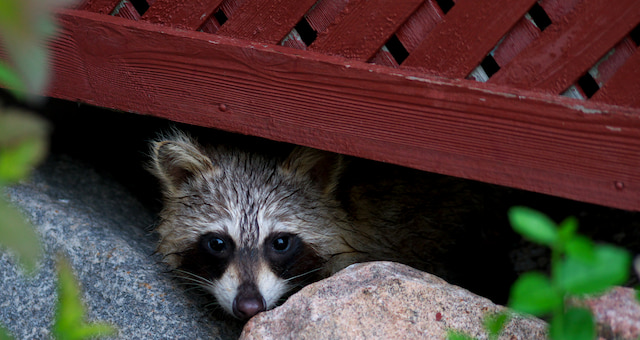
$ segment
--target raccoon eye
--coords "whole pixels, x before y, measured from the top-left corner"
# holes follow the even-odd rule
[[[284,252],[288,250],[290,246],[289,237],[290,236],[282,236],[275,238],[272,243],[272,246],[275,251],[280,252]]]
[[[224,236],[219,236],[215,234],[205,234],[201,239],[200,244],[202,249],[210,254],[217,256],[222,256],[228,253],[228,250],[232,248],[229,247],[233,247],[233,244],[228,241]]]
[[[221,252],[225,250],[226,249],[226,245],[225,241],[220,238],[216,237],[214,237],[209,240],[208,245],[209,249],[213,251],[214,252]]]

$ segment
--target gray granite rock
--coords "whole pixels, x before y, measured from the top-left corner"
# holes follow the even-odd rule
[[[154,216],[116,182],[90,168],[64,157],[51,157],[28,181],[7,189],[4,194],[28,216],[35,226],[46,253],[35,276],[26,276],[21,268],[16,267],[14,258],[5,252],[0,252],[0,322],[18,339],[49,339],[56,298],[54,262],[57,254],[62,253],[70,262],[81,285],[89,321],[105,321],[119,328],[118,339],[236,339],[242,326],[233,320],[217,319],[209,313],[197,296],[190,294],[169,274],[153,253],[155,236],[146,231],[154,222]]]

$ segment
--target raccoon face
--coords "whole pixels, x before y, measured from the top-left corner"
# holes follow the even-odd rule
[[[309,149],[297,149],[283,162],[243,152],[210,147],[204,148],[183,134],[176,134],[154,144],[152,171],[163,185],[164,205],[157,231],[162,237],[157,250],[165,256],[165,261],[189,281],[194,282],[213,294],[223,309],[238,318],[247,319],[260,312],[272,308],[298,288],[325,276],[324,266],[328,258],[320,249],[331,248],[330,244],[335,237],[332,226],[337,220],[335,203],[331,198],[336,171],[320,171],[319,164],[336,164],[327,158],[336,156]]]
[[[316,268],[321,265],[321,261],[297,234],[279,233],[267,236],[259,247],[243,248],[228,235],[208,233],[201,236],[198,242],[189,254],[185,254],[180,268],[192,276],[201,278],[204,288],[216,297],[221,307],[231,314],[242,319],[246,319],[262,311],[272,308],[301,282],[319,280]]]

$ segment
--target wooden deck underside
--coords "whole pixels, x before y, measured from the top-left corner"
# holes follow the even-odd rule
[[[111,0],[90,0],[76,8],[58,12],[62,34],[51,44],[55,79],[46,95],[303,145],[446,174],[555,195],[630,210],[640,210],[640,54],[635,36],[640,19],[640,2],[633,0],[610,1],[458,0],[446,13],[437,1],[372,1],[192,0],[154,0],[141,16],[131,3]],[[544,9],[551,24],[542,30],[531,17],[532,7]],[[598,84],[587,94],[580,86],[582,78]],[[494,72],[484,72],[488,61],[495,63]],[[580,95],[585,99],[567,98],[567,94]],[[302,34],[305,27],[314,34]]]

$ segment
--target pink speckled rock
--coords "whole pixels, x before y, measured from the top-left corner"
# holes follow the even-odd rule
[[[616,287],[603,296],[589,299],[585,302],[586,306],[592,311],[598,326],[598,332],[600,337],[606,339],[624,339],[635,340],[640,338],[640,305],[635,298],[635,292],[632,288]]]
[[[447,330],[457,330],[478,338],[487,338],[483,326],[483,317],[505,309],[460,287],[451,285],[439,278],[404,265],[386,262],[373,262],[354,265],[327,279],[306,287],[292,297],[283,305],[273,310],[259,314],[246,324],[240,339],[445,339]],[[518,317],[509,322],[500,339],[546,339],[546,323],[538,319]]]

